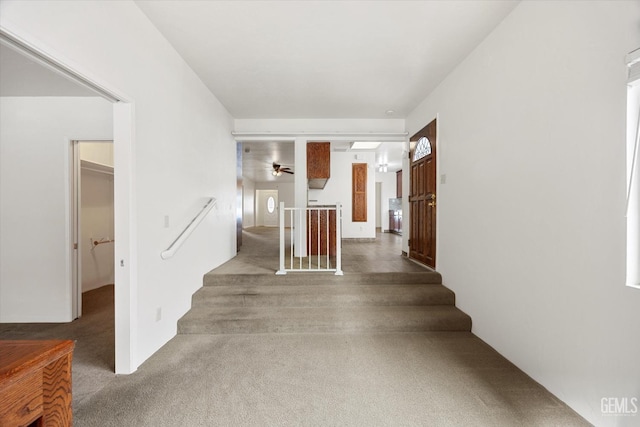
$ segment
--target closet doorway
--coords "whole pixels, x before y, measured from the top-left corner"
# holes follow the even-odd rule
[[[74,258],[73,262],[74,314],[75,318],[81,317],[83,312],[83,293],[110,286],[106,293],[112,296],[115,277],[114,245],[115,241],[114,222],[114,180],[113,141],[96,140],[84,141],[72,141],[73,160],[73,202]]]

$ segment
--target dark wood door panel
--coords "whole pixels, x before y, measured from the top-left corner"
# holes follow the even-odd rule
[[[354,163],[352,166],[352,222],[367,222],[367,169],[368,165],[365,163]]]
[[[410,257],[435,269],[436,249],[436,176],[436,121],[434,120],[413,136],[411,141],[418,141],[422,138],[426,138],[428,144],[418,145],[411,152],[409,196],[410,213],[411,217],[410,221],[409,240]],[[415,156],[416,150],[421,151],[424,156]],[[428,149],[423,150],[424,146]]]

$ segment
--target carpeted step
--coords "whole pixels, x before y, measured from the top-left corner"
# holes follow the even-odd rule
[[[258,274],[217,274],[209,271],[204,277],[204,286],[249,285],[269,286],[274,285],[315,285],[328,284],[355,285],[366,284],[370,285],[385,284],[442,284],[442,277],[438,272],[432,271],[422,272],[395,272],[373,273],[346,273],[342,276],[324,273],[290,273],[283,276]]]
[[[389,306],[455,305],[455,296],[453,292],[441,285],[435,284],[424,285],[420,284],[364,285],[347,285],[335,284],[319,284],[306,286],[300,285],[232,285],[204,286],[193,295],[192,306],[223,307],[258,307],[262,306],[315,307]]]
[[[405,332],[428,331],[471,331],[471,318],[453,306],[443,305],[434,306],[396,306],[338,307],[251,307],[211,308],[204,306],[192,308],[178,323],[178,333],[183,334],[299,333],[343,333],[366,332]]]
[[[204,286],[193,295],[192,308],[178,323],[178,332],[184,334],[290,333],[412,332],[419,331],[470,331],[472,319],[455,307],[455,294],[442,285],[442,279],[439,273],[431,271],[416,272],[350,273],[340,276],[323,273],[292,273],[282,276],[259,274],[230,274],[208,273],[204,279]]]

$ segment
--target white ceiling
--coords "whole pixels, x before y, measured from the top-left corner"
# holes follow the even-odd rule
[[[476,47],[516,5],[516,1],[465,0],[461,1],[225,1],[136,0],[137,4],[235,118],[387,118],[386,110],[394,110],[394,118],[403,118],[438,85],[441,80]]]
[[[275,141],[261,142],[243,142],[243,165],[243,176],[257,182],[294,182],[293,175],[286,174],[276,177],[272,175],[273,168],[272,165],[274,162],[284,167],[290,167],[295,173],[294,160],[294,142],[273,142]]]
[[[456,0],[428,1],[284,1],[136,0],[137,4],[235,118],[403,118],[417,106],[459,62],[463,60],[516,5],[517,1]],[[0,44],[0,96],[95,96],[95,94]],[[244,142],[243,167],[245,176],[255,181],[292,181],[293,177],[287,174],[274,178],[271,174],[271,164],[293,165],[293,142]],[[376,163],[388,165],[389,173],[401,168],[402,143],[384,142],[376,152]],[[332,150],[344,150],[349,144],[342,141],[332,141]]]
[[[136,0],[137,4],[235,118],[405,118],[502,20],[519,2],[513,1],[464,0],[460,1],[222,1]],[[243,168],[245,176],[257,182],[272,181],[286,182],[294,179],[289,174],[275,178],[270,174],[272,161],[293,165],[293,143],[265,143],[245,143]],[[376,152],[376,163],[388,165],[388,172],[394,172],[401,168],[402,143],[384,143]],[[342,143],[332,141],[332,150]]]

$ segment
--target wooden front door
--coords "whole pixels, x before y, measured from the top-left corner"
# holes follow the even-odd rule
[[[410,153],[410,189],[409,200],[410,214],[409,247],[410,251],[409,256],[413,259],[435,269],[436,255],[436,122],[435,119],[411,138],[411,141],[415,141],[415,147]]]

